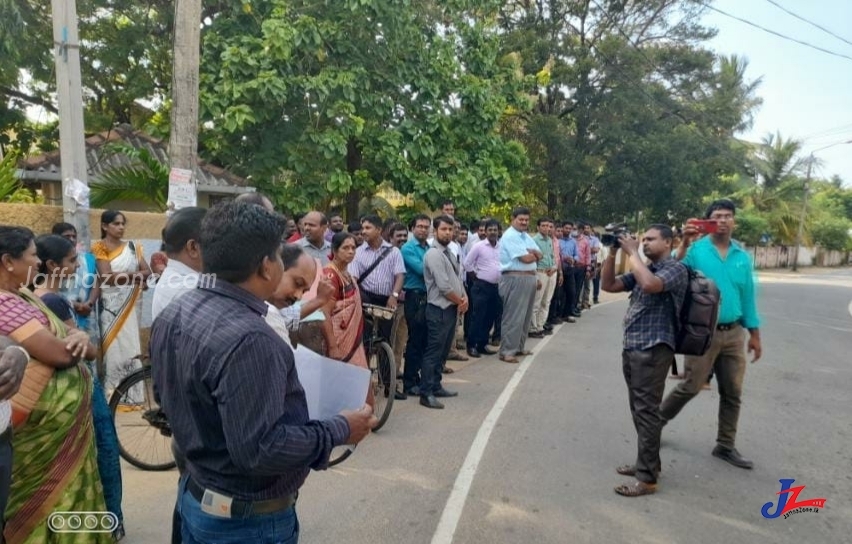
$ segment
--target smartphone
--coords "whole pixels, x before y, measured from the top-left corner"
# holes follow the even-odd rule
[[[694,226],[702,233],[712,234],[717,232],[718,224],[715,220],[694,220],[689,222],[690,225]]]

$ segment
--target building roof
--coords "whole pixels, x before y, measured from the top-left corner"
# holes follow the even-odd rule
[[[130,159],[121,153],[105,152],[104,145],[111,143],[124,143],[138,149],[144,149],[163,163],[168,165],[167,143],[151,136],[128,125],[122,124],[111,129],[88,137],[85,143],[89,177],[94,178],[104,172],[116,167],[130,165]],[[220,192],[228,193],[252,191],[247,185],[247,180],[235,175],[220,167],[209,164],[199,158],[195,171],[199,192]],[[22,171],[32,173],[25,176],[27,180],[61,181],[59,175],[61,166],[60,151],[56,150],[45,154],[30,157],[18,163]],[[37,173],[47,173],[43,177]]]

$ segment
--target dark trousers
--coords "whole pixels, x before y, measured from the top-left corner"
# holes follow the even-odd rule
[[[563,317],[569,316],[576,311],[578,304],[581,288],[584,276],[584,268],[576,267],[566,264],[563,268],[563,292],[564,296],[562,313]]]
[[[442,368],[454,340],[458,311],[456,306],[452,305],[445,309],[432,304],[427,304],[426,311],[427,345],[422,361],[420,391],[421,396],[431,395],[441,389]]]
[[[362,299],[362,303],[385,307],[386,308],[389,296],[379,295],[361,290]],[[393,338],[392,340],[391,335],[393,324],[393,320],[382,320],[379,326],[379,333],[389,344],[393,345]],[[372,332],[369,327],[365,327],[364,334],[365,341],[369,338]]]
[[[403,383],[404,390],[409,390],[415,386],[419,386],[421,379],[421,373],[423,357],[426,351],[427,341],[427,330],[425,314],[426,304],[426,292],[407,290],[404,305],[404,314],[408,327],[408,339],[406,344],[404,356],[405,362],[404,368]]]
[[[585,267],[578,267],[576,266],[572,268],[575,281],[575,296],[572,308],[578,311],[581,309],[581,306],[584,289],[586,288],[586,279],[585,275],[586,271]]]
[[[473,309],[470,313],[471,326],[467,343],[468,348],[474,348],[481,351],[489,344],[489,334],[498,315],[501,302],[498,285],[476,279],[471,290],[471,305]]]
[[[465,283],[465,290],[469,302],[468,307],[468,311],[462,316],[463,322],[464,341],[468,341],[472,324],[472,318],[475,302],[472,295],[472,285]]]
[[[638,452],[636,462],[636,478],[646,483],[656,483],[657,475],[661,468],[660,453],[660,439],[663,422],[659,408],[664,393],[666,376],[673,356],[672,348],[664,344],[659,344],[648,350],[626,350],[622,352],[623,372],[628,389],[629,406],[638,438]]]
[[[599,264],[593,279],[593,300],[597,301],[599,298],[601,287],[601,276],[600,278],[601,270],[600,266]]]
[[[13,451],[11,442],[12,436],[11,426],[0,436],[0,543],[5,542],[3,538],[3,529],[5,525],[5,519],[4,515],[6,508],[11,486],[12,466]]]
[[[495,321],[493,326],[493,330],[491,335],[491,339],[499,343],[502,337],[502,323],[503,309],[502,298],[499,298],[498,305],[498,310],[495,317]]]
[[[709,350],[703,356],[685,356],[684,361],[684,378],[666,398],[660,407],[661,416],[667,420],[673,419],[688,402],[699,393],[713,370],[717,379],[720,401],[718,416],[717,444],[728,449],[734,449],[741,403],[742,385],[747,364],[744,345],[746,332],[742,327],[736,326],[730,330],[724,331],[716,330]]]
[[[551,299],[551,302],[548,313],[548,318],[547,323],[553,324],[556,318],[563,314],[564,296],[563,294],[564,280],[562,285],[558,285],[558,277],[557,280],[557,284],[553,295]]]

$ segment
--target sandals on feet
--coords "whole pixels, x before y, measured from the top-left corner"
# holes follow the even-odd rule
[[[623,465],[616,468],[616,473],[627,476],[635,476],[637,471],[636,465]],[[661,471],[661,470],[657,469],[656,473],[658,477]]]
[[[628,497],[636,497],[653,494],[657,491],[657,484],[649,484],[638,480],[631,483],[619,485],[614,488],[615,492],[620,495]]]

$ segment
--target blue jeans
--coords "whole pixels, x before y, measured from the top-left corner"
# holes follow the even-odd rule
[[[181,481],[180,490],[181,498],[180,502],[182,539],[183,544],[241,544],[249,542],[259,544],[297,544],[299,537],[299,524],[294,506],[286,510],[269,514],[253,515],[242,518],[221,518],[202,512],[200,504],[185,487],[185,476]]]

